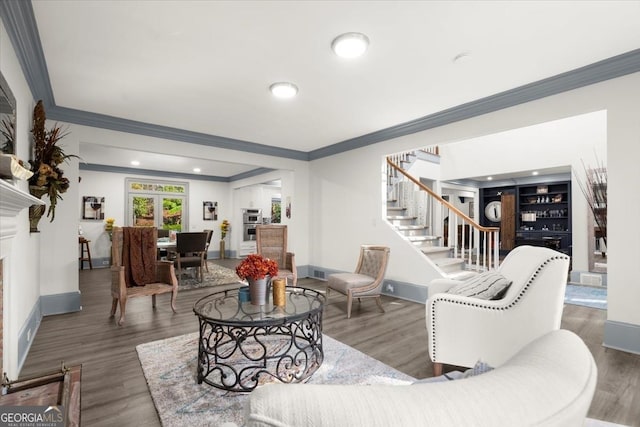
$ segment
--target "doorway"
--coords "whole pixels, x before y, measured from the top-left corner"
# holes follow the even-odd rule
[[[129,225],[134,226],[145,226],[156,227],[160,229],[180,231],[184,231],[183,220],[183,208],[185,204],[185,197],[181,196],[139,195],[129,195],[129,208],[128,217],[131,222]]]

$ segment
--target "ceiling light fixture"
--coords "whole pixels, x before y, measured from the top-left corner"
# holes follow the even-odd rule
[[[361,33],[353,32],[340,35],[333,40],[331,46],[336,55],[343,58],[355,58],[364,54],[368,48],[369,40],[367,36]]]
[[[534,176],[536,176],[540,173],[537,171],[533,171],[532,174]]]
[[[465,62],[468,60],[471,54],[470,52],[465,52],[467,51],[459,53],[452,58],[452,62],[456,63]]]
[[[139,166],[140,164],[140,162],[136,160],[132,160],[134,161],[131,161],[131,165],[135,166]]]
[[[493,178],[492,176],[488,176],[487,179],[488,180],[490,181],[494,179]]]
[[[197,167],[195,167],[194,169],[193,167],[193,172],[198,173],[202,172],[201,171],[201,169]]]
[[[274,97],[285,99],[291,98],[295,96],[298,92],[298,87],[292,83],[286,82],[279,82],[271,84],[269,88]]]

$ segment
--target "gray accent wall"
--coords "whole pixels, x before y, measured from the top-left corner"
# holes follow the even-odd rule
[[[604,341],[603,346],[614,349],[637,354],[640,354],[640,326],[616,321],[606,320],[604,326]]]
[[[30,313],[18,335],[18,371],[20,371],[25,361],[31,345],[40,325],[43,316],[50,315],[61,314],[79,311],[82,309],[81,304],[81,296],[80,292],[72,292],[63,294],[47,295],[41,296],[32,309]]]
[[[428,297],[428,287],[411,283],[385,279],[384,281],[382,293],[385,295],[418,303],[425,304]]]
[[[42,316],[61,314],[80,311],[82,309],[81,302],[81,293],[79,292],[73,292],[58,294],[40,296],[40,306]]]
[[[31,311],[18,335],[18,372],[20,372],[28,354],[30,347],[41,322],[42,317],[41,304],[40,300],[38,300]]]

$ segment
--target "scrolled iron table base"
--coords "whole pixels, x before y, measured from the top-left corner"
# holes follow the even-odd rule
[[[235,302],[236,294],[229,295],[229,291],[216,298],[208,297],[207,305],[201,304],[204,298],[193,307],[198,316],[200,325],[200,334],[198,356],[197,381],[225,390],[237,392],[250,392],[260,385],[270,382],[295,383],[306,381],[321,365],[324,357],[322,342],[322,309],[324,297],[315,291],[297,288],[295,292],[288,295],[289,301],[303,306],[290,308],[289,312],[278,307],[262,306],[258,308]],[[238,306],[236,313],[228,319],[225,313],[231,306],[235,309],[234,303]],[[300,297],[308,299],[308,307],[300,303]],[[256,311],[247,314],[246,309]]]

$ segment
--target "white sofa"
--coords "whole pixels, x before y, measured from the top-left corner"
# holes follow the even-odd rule
[[[597,371],[592,355],[578,336],[566,330],[556,330],[541,337],[526,346],[503,365],[489,372],[474,377],[444,382],[420,383],[409,385],[344,385],[274,384],[262,386],[253,391],[246,408],[246,427],[276,426],[280,427],[329,426],[369,427],[410,426],[422,427],[473,426],[499,427],[528,426],[562,427],[583,426],[595,390]]]

